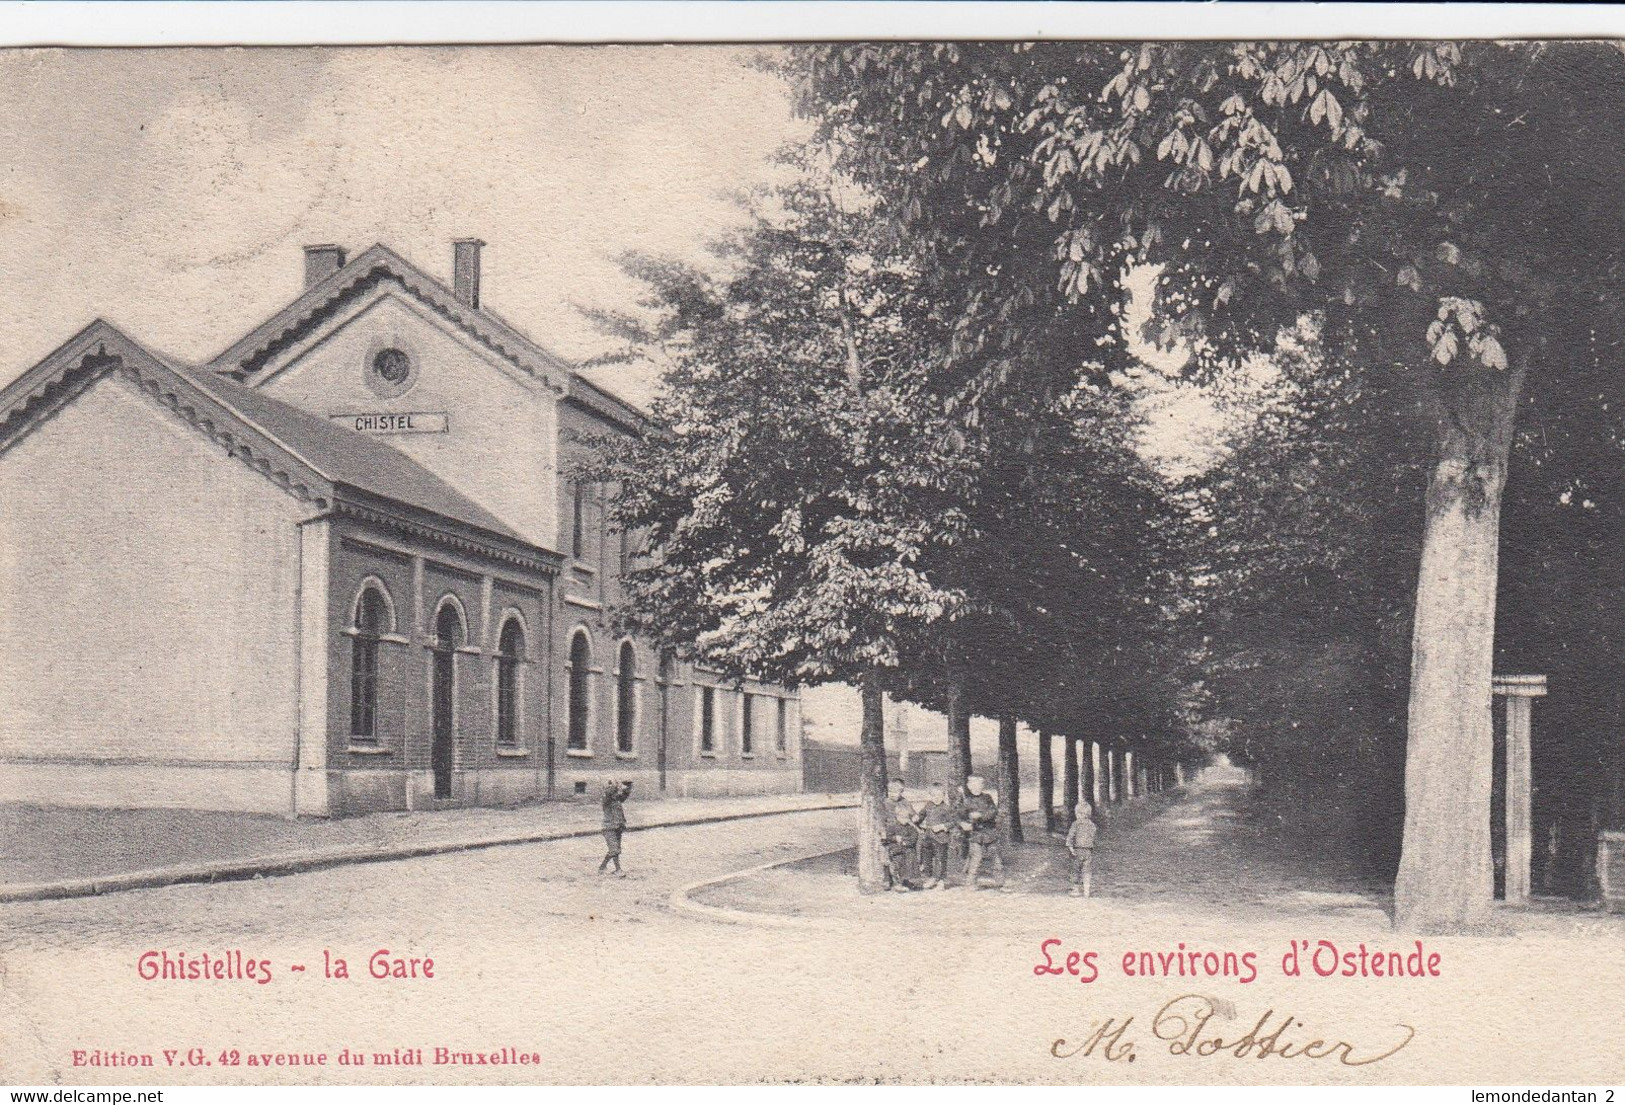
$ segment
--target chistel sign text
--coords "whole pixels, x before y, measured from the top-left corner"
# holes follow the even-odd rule
[[[449,415],[445,412],[373,413],[346,413],[332,414],[331,418],[361,432],[376,434],[423,433],[445,433],[449,431]]]

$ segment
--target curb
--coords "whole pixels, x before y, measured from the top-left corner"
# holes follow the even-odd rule
[[[692,894],[706,888],[721,885],[778,868],[851,850],[851,844],[790,858],[775,860],[718,876],[713,876],[690,883],[673,891],[668,898],[668,904],[674,911],[718,923],[744,924],[761,927],[802,929],[807,930],[829,928],[831,919],[824,917],[808,917],[754,912],[702,904],[692,900]]]
[[[835,919],[825,916],[803,916],[757,912],[702,904],[691,899],[695,892],[743,879],[778,868],[847,851],[853,846],[845,845],[799,856],[770,861],[747,868],[694,881],[673,891],[668,897],[668,904],[674,911],[713,922],[771,928],[797,929],[807,931],[831,928],[837,923]],[[1159,796],[1142,795],[1128,801],[1137,804],[1131,808],[1144,809],[1143,800]],[[856,808],[856,800],[828,808]],[[1185,788],[1180,786],[1176,791],[1183,793]]]
[[[599,836],[603,829],[597,827],[562,829],[508,836],[393,846],[377,846],[310,853],[274,855],[204,864],[166,867],[45,883],[0,885],[0,903],[53,900],[95,896],[131,890],[190,884],[225,882],[308,873],[337,867],[434,856],[489,848],[549,842]],[[857,807],[856,798],[841,797],[810,805],[767,810],[652,821],[627,828],[627,832],[711,824],[773,816]]]

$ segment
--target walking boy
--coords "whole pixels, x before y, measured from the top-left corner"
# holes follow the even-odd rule
[[[1088,801],[1080,801],[1076,808],[1076,817],[1066,837],[1066,845],[1072,857],[1070,895],[1087,897],[1091,896],[1092,884],[1092,860],[1097,831],[1092,808]]]
[[[603,874],[612,865],[617,877],[623,874],[620,863],[621,841],[627,822],[623,806],[631,791],[633,784],[628,780],[618,784],[613,781],[606,784],[601,801],[603,815],[602,830],[606,845],[606,854],[598,868],[598,874]]]

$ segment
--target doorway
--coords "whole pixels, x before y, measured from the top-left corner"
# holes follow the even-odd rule
[[[444,602],[436,616],[436,631],[432,660],[432,728],[431,761],[435,799],[452,798],[455,757],[456,707],[456,650],[462,645],[464,637],[461,617],[455,603]]]

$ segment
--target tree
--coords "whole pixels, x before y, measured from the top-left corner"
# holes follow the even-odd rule
[[[728,270],[721,275],[651,258],[627,259],[650,292],[638,315],[596,315],[602,326],[628,340],[631,353],[663,361],[666,387],[653,412],[659,431],[632,442],[599,442],[600,477],[619,486],[612,512],[619,527],[642,534],[650,555],[630,575],[622,624],[669,642],[689,658],[735,678],[762,678],[794,685],[844,678],[860,685],[863,703],[859,878],[865,891],[882,887],[880,840],[886,784],[881,695],[922,629],[947,617],[960,599],[927,576],[922,561],[958,531],[953,505],[961,465],[936,406],[921,399],[923,360],[915,347],[933,323],[905,262],[873,241],[860,196],[839,204],[831,184],[810,178],[759,200],[754,225],[718,251]]]
[[[1021,386],[1024,351],[1070,330],[1074,349],[1126,347],[1110,289],[1130,265],[1160,265],[1159,340],[1192,342],[1198,363],[1221,363],[1274,345],[1276,334],[1312,314],[1340,361],[1362,369],[1402,367],[1431,453],[1412,619],[1403,851],[1396,883],[1396,925],[1447,930],[1476,920],[1491,901],[1489,688],[1493,647],[1500,503],[1524,379],[1553,357],[1551,316],[1611,312],[1623,205],[1618,194],[1625,104],[1621,53],[1608,44],[1408,43],[832,45],[804,49],[792,61],[803,106],[843,150],[842,166],[881,196],[891,229],[926,257],[927,290],[955,319],[945,350],[956,362],[969,401]]]
[[[1391,880],[1398,860],[1410,619],[1418,555],[1416,539],[1427,460],[1418,435],[1387,432],[1407,415],[1408,386],[1383,373],[1327,363],[1312,334],[1301,334],[1277,350],[1267,384],[1238,396],[1237,438],[1225,459],[1193,482],[1204,531],[1189,571],[1204,581],[1195,623],[1202,639],[1207,710],[1231,723],[1229,754],[1260,769],[1262,805],[1287,831],[1284,840],[1319,840]]]
[[[1160,594],[1170,577],[1181,517],[1168,501],[1165,483],[1134,448],[1140,422],[1127,391],[1090,381],[1095,367],[1073,356],[1049,356],[1048,397],[1036,403],[1027,394],[984,405],[973,425],[963,428],[964,451],[975,460],[965,490],[963,530],[953,545],[933,550],[929,571],[938,582],[963,597],[950,621],[934,626],[928,646],[941,650],[945,640],[961,661],[950,668],[932,654],[910,658],[903,666],[915,675],[906,694],[928,705],[971,711],[1001,719],[997,785],[1011,842],[1021,838],[1018,722],[1043,730],[1172,732],[1169,716],[1156,705],[1169,698],[1157,675],[1166,669],[1160,643],[1168,633]],[[952,409],[951,392],[940,399]]]

